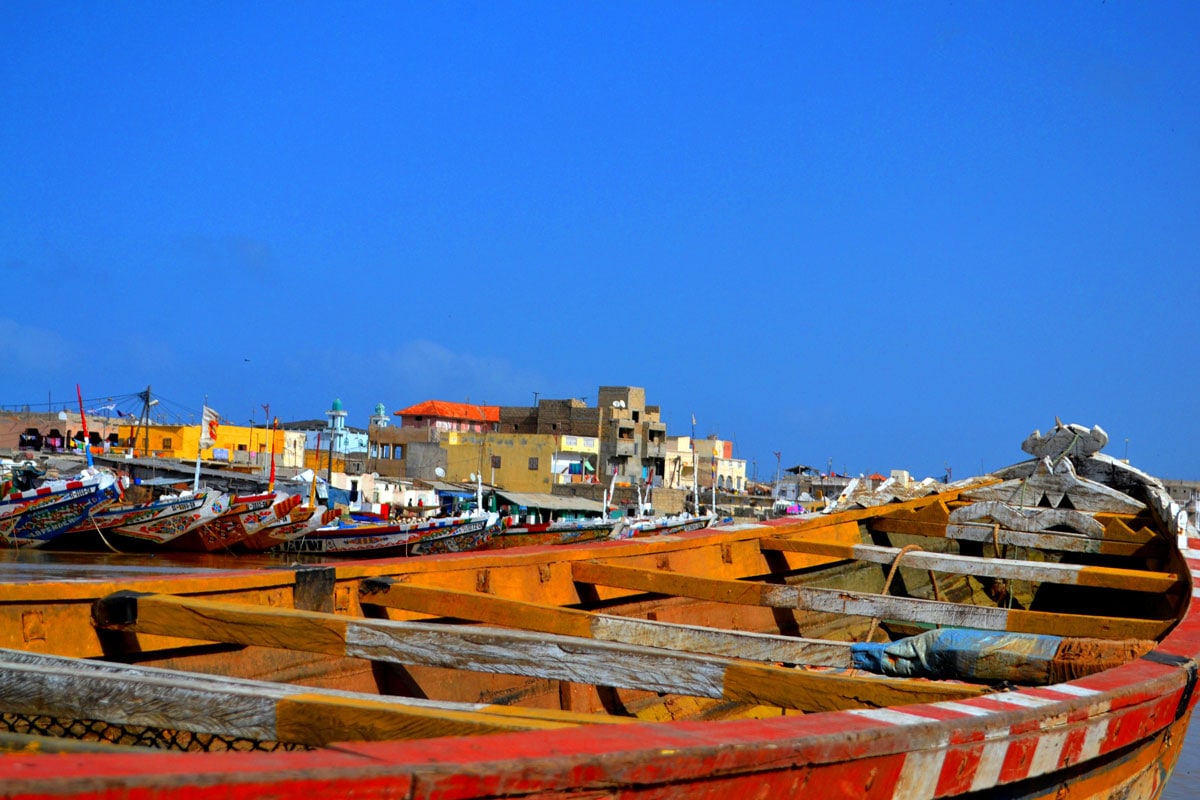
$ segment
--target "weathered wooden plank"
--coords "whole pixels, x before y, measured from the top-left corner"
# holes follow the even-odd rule
[[[1173,620],[1148,620],[1051,613],[964,605],[940,601],[879,595],[852,591],[722,580],[658,571],[615,566],[593,562],[577,562],[572,565],[575,580],[638,591],[697,598],[718,602],[786,608],[796,608],[829,613],[980,629],[1102,638],[1155,639],[1173,624]]]
[[[282,741],[317,746],[336,741],[369,741],[480,734],[621,722],[615,717],[368,695],[185,672],[36,654],[23,651],[0,650],[0,706],[10,713],[78,719],[99,719],[113,724],[154,727],[257,740]]]
[[[258,607],[160,595],[138,595],[136,605],[129,603],[130,593],[99,600],[93,612],[99,626],[141,633],[187,635],[184,630],[193,630],[207,640],[248,644],[261,629],[278,627],[273,646],[313,647],[327,653],[331,648],[327,635],[341,626],[346,633],[342,655],[380,661],[526,676],[646,691],[743,701],[744,681],[724,685],[728,669],[742,661],[575,637],[474,626],[447,626],[428,623],[344,618],[318,612]],[[932,700],[923,681],[866,676],[846,679],[863,682],[861,688],[841,699],[821,701],[843,703],[842,708],[889,705],[906,695],[912,703]],[[783,707],[808,710],[811,682],[829,673],[762,665],[780,683],[793,682],[797,691],[771,690]],[[938,699],[964,698],[982,693],[983,688],[967,684],[939,683]],[[294,641],[288,643],[285,631],[298,632]],[[322,631],[322,637],[308,635],[313,628]],[[905,688],[911,683],[921,687],[912,693]],[[307,624],[287,624],[306,617]],[[193,623],[198,617],[206,621],[201,627]],[[762,695],[753,693],[753,703]]]
[[[955,554],[910,550],[903,555],[902,566],[960,575],[1119,589],[1134,591],[1161,592],[1169,590],[1184,579],[1171,573],[1011,559],[985,558]],[[869,545],[852,545],[796,539],[772,539],[760,541],[761,549],[828,556],[891,565],[902,549]]]
[[[1161,544],[1149,535],[1138,541],[1122,541],[1108,538],[1096,539],[1085,536],[1066,533],[1050,532],[1031,533],[998,528],[990,524],[974,523],[955,525],[952,531],[944,524],[890,517],[881,517],[871,522],[870,529],[877,532],[953,539],[1056,551],[1123,556],[1140,556],[1152,554],[1161,548]]]
[[[635,645],[761,661],[813,666],[850,667],[849,643],[843,642],[728,630],[623,617],[510,599],[487,594],[464,592],[412,585],[382,578],[363,582],[360,588],[360,602],[433,615],[465,619],[524,630],[589,638]]]

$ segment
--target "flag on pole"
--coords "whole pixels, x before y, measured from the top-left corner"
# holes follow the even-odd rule
[[[201,449],[211,447],[216,443],[219,424],[219,414],[214,410],[207,406],[203,406],[202,421],[200,439],[200,445]]]

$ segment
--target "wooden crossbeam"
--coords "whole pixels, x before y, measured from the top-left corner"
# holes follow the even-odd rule
[[[630,618],[504,598],[488,594],[441,589],[397,582],[389,578],[365,580],[360,587],[360,602],[438,616],[458,618],[524,630],[571,636],[693,653],[699,653],[751,660],[813,666],[850,668],[849,642],[843,642],[747,632]]]
[[[1149,536],[1141,537],[1139,541],[1125,541],[1107,538],[1094,538],[1081,535],[1046,531],[1034,533],[1010,530],[980,523],[972,523],[949,526],[943,523],[888,517],[881,517],[871,521],[869,526],[872,531],[941,538],[951,538],[986,543],[1068,552],[1122,556],[1143,556],[1152,554],[1161,548],[1159,541]]]
[[[379,696],[96,661],[50,656],[15,650],[0,650],[0,706],[10,713],[61,718],[102,720],[111,724],[155,727],[239,738],[320,746],[337,741],[373,741],[540,730],[627,721],[620,718],[565,712]]]
[[[965,605],[940,601],[880,595],[853,591],[714,579],[661,571],[616,566],[588,561],[572,563],[573,575],[576,581],[645,592],[688,597],[718,602],[795,609],[977,629],[1112,639],[1156,639],[1172,625],[1174,620],[1149,620],[1054,613]]]
[[[713,698],[809,711],[886,706],[966,698],[985,691],[976,685],[810,671],[567,636],[484,627],[352,618],[331,614],[176,597],[121,592],[96,601],[92,614],[98,626],[130,632],[294,649],[389,662],[518,675],[664,693]]]
[[[1164,592],[1174,587],[1184,579],[1172,573],[1011,559],[985,558],[915,550],[904,553],[902,566],[960,575],[1117,589],[1133,591]],[[885,564],[891,564],[901,552],[900,548],[865,545],[849,545],[830,542],[771,538],[760,541],[761,550],[792,552]]]

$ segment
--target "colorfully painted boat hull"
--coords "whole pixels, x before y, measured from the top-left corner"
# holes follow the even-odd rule
[[[118,500],[121,494],[115,476],[106,471],[71,479],[51,482],[39,488],[10,494],[0,504],[0,547],[41,547],[79,525],[86,524],[91,514]]]
[[[590,520],[571,523],[550,523],[514,525],[506,527],[501,526],[487,545],[493,549],[501,549],[517,547],[571,544],[606,540],[611,537],[617,524],[616,520]]]
[[[438,520],[417,524],[386,524],[320,529],[301,538],[290,541],[286,546],[289,552],[348,557],[402,557],[473,551],[483,546],[492,536],[494,519],[485,516],[475,518]]]
[[[239,543],[238,549],[250,552],[265,552],[285,545],[289,542],[315,532],[318,528],[328,525],[340,515],[338,511],[319,505],[312,508],[298,508],[293,510],[288,518],[266,526]]]
[[[266,525],[286,518],[290,511],[303,501],[299,496],[268,493],[254,496],[235,496],[229,499],[231,506],[225,512],[171,540],[165,545],[171,549],[198,552],[218,552],[230,550],[255,534]]]

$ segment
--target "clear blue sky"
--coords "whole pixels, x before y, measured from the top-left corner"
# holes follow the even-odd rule
[[[1,405],[42,402],[133,393],[150,384],[166,398],[198,409],[205,397],[228,419],[318,417],[339,396],[359,427],[379,401],[391,411],[429,398],[520,406],[541,397],[595,397],[598,385],[643,385],[675,434],[718,434],[767,479],[776,459],[858,472],[906,468],[920,476],[969,475],[1021,459],[1020,440],[1055,419],[1105,427],[1112,453],[1163,477],[1200,478],[1196,351],[1200,336],[1200,7],[1193,3],[567,3],[10,2],[0,14],[0,149]]]

